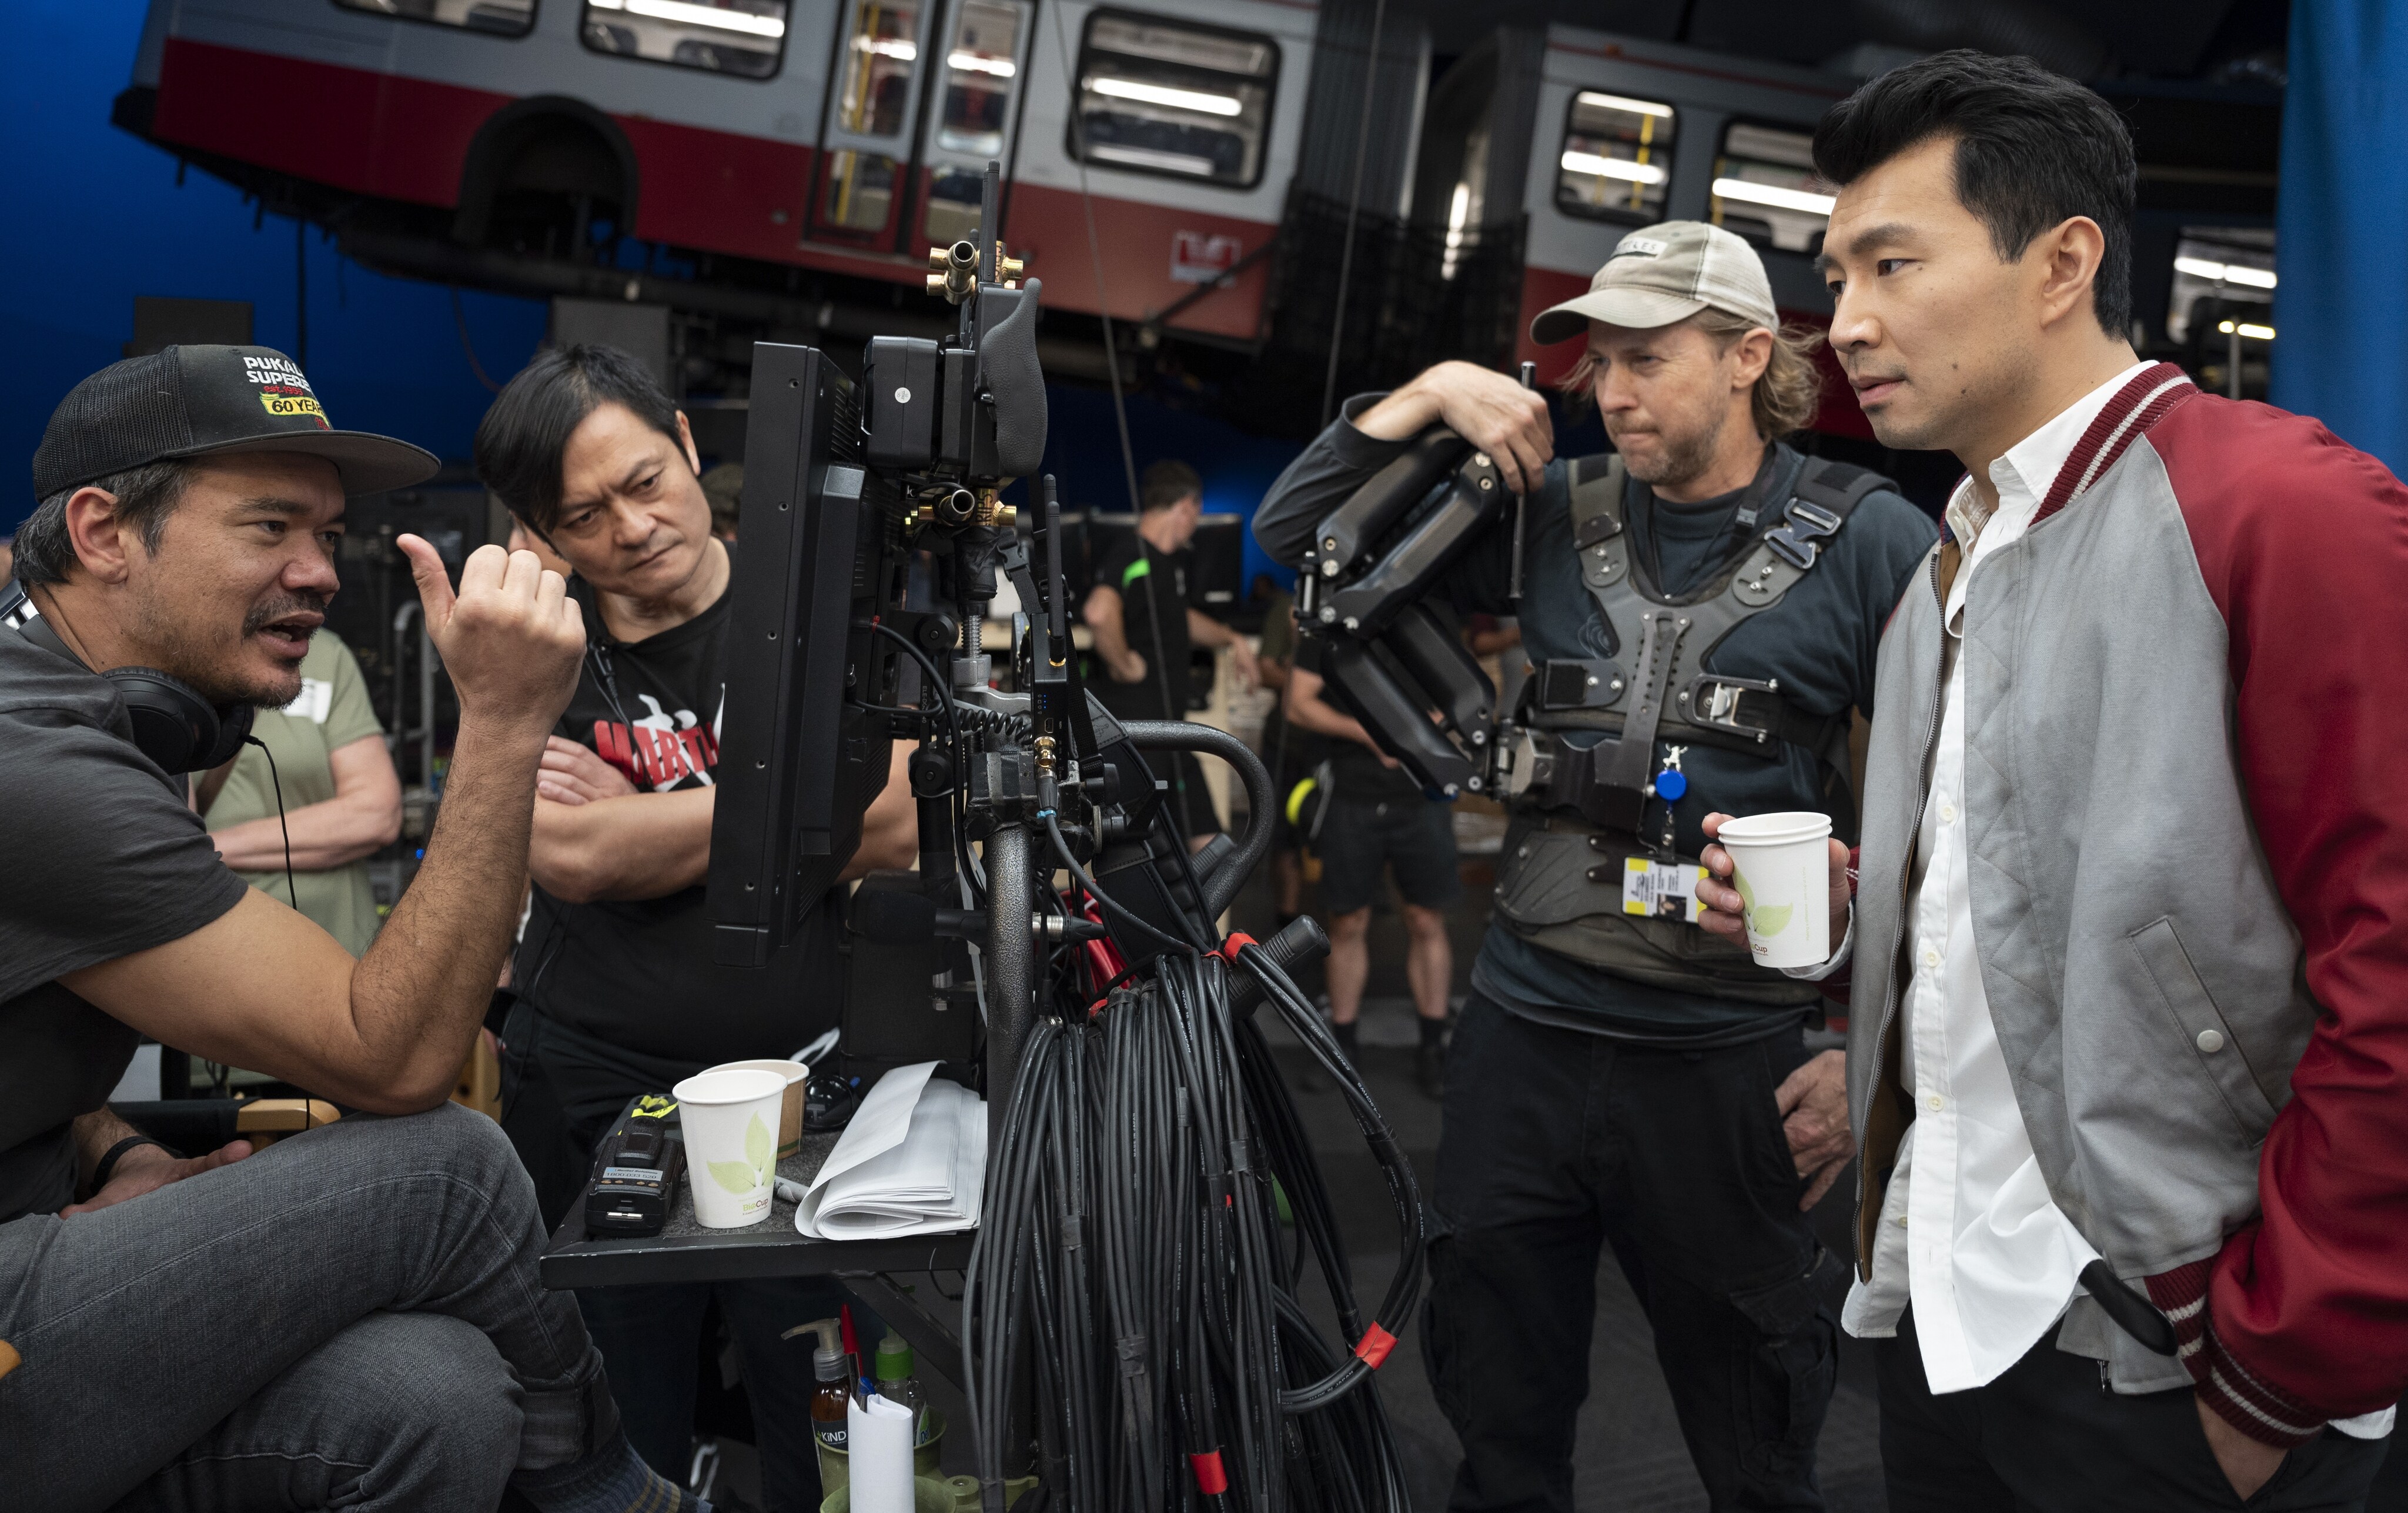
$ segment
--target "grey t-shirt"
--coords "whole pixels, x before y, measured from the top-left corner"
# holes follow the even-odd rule
[[[58,976],[181,938],[223,915],[242,898],[246,886],[219,858],[201,821],[183,802],[183,780],[167,775],[135,747],[122,700],[106,680],[13,629],[0,628],[0,750],[8,756],[8,792],[0,800],[0,1222],[58,1209],[72,1200],[75,1173],[69,1122],[101,1106],[131,1059],[138,1034],[59,985]]]

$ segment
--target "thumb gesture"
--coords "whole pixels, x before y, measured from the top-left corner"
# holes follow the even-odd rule
[[[421,536],[402,533],[394,542],[409,560],[411,574],[421,598],[430,637],[440,641],[443,628],[447,627],[456,602],[447,570],[437,550]]]
[[[465,563],[456,596],[435,548],[417,535],[402,535],[395,543],[408,557],[424,611],[426,628],[452,680],[463,714],[523,722],[547,731],[570,699],[585,643],[579,604],[566,596],[565,581],[528,552],[510,554],[493,544],[479,548]]]

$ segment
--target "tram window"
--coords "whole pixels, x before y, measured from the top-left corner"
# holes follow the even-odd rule
[[[979,225],[983,192],[983,173],[957,167],[938,167],[930,176],[924,230],[929,243],[941,244],[974,237]]]
[[[904,133],[912,77],[917,66],[921,9],[920,0],[855,0],[847,32],[834,111],[837,129],[857,136],[893,137]]]
[[[2183,226],[2176,241],[2164,329],[2169,339],[2195,343],[2200,333],[2194,329],[2204,320],[2219,338],[2231,335],[2222,324],[2234,321],[2246,324],[2245,336],[2257,337],[2261,329],[2271,333],[2271,311],[2277,282],[2274,233],[2267,228]]]
[[[1078,118],[1070,134],[1069,151],[1094,164],[1243,188],[1258,183],[1281,56],[1273,38],[1128,12],[1096,10],[1084,26],[1079,65]]]
[[[1735,122],[1726,127],[1716,160],[1709,216],[1714,223],[1783,250],[1813,252],[1828,223],[1833,201],[1831,187],[1813,173],[1811,132]]]
[[[586,46],[595,50],[752,79],[768,79],[777,73],[782,53],[789,7],[788,0],[585,0],[581,34]]]
[[[1577,91],[1569,106],[1556,182],[1555,202],[1566,213],[1593,218],[1651,222],[1661,219],[1668,189],[1678,121],[1676,109],[1669,104],[1585,90]]]
[[[873,234],[886,230],[901,175],[896,159],[881,154],[843,148],[828,154],[828,170],[818,223],[824,227],[850,232]]]
[[[532,28],[537,0],[333,0],[339,8],[436,23],[472,31],[508,36],[523,36]]]
[[[945,86],[937,138],[939,149],[982,157],[1000,156],[1005,145],[1004,129],[1017,70],[1016,57],[1025,7],[1019,3],[999,3],[996,0],[968,0],[959,15],[946,56]]]

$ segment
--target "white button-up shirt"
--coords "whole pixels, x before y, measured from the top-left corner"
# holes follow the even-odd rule
[[[1878,1225],[1870,1280],[1857,1280],[1842,1310],[1842,1325],[1857,1336],[1889,1336],[1911,1300],[1926,1374],[1934,1392],[1963,1391],[1993,1381],[2041,1340],[2078,1293],[2080,1271],[2098,1254],[2053,1203],[2032,1148],[1990,1016],[1971,921],[1963,804],[1965,738],[1961,635],[1968,587],[1987,558],[2027,531],[2062,466],[2091,422],[2143,363],[2099,386],[1996,460],[1988,471],[2000,503],[1986,517],[1969,479],[1951,500],[1946,514],[1965,556],[1945,602],[1942,707],[1905,915],[1914,969],[1901,1021],[1901,1074],[1913,1091],[1916,1116],[1901,1144]]]

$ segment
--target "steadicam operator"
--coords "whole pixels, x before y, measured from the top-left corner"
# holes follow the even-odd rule
[[[1519,622],[1531,666],[1520,723],[1550,746],[1559,791],[1587,796],[1609,785],[1598,745],[1650,701],[1663,713],[1628,797],[1637,825],[1619,829],[1535,791],[1517,807],[1504,843],[1495,908],[1445,1069],[1426,1339],[1433,1384],[1465,1446],[1452,1506],[1570,1508],[1573,1429],[1587,1376],[1596,1266],[1609,1243],[1648,1311],[1684,1436],[1715,1506],[1817,1506],[1813,1450],[1835,1377],[1837,1322],[1816,1294],[1827,1263],[1804,1214],[1847,1162],[1841,1053],[1807,1054],[1802,1030],[1818,989],[1767,970],[1695,922],[1694,888],[1708,812],[1826,811],[1846,823],[1850,713],[1870,707],[1878,631],[1934,536],[1930,522],[1875,474],[1804,456],[1779,439],[1812,419],[1817,385],[1803,339],[1782,331],[1763,266],[1748,243],[1717,226],[1676,221],[1630,232],[1582,295],[1538,317],[1534,340],[1588,339],[1568,388],[1595,396],[1615,454],[1556,461],[1544,400],[1501,375],[1460,362],[1435,367],[1391,395],[1356,397],[1275,485],[1254,525],[1274,557],[1300,562],[1322,518],[1437,423],[1477,445],[1528,498]],[[1510,614],[1515,532],[1509,518],[1488,528],[1439,583],[1459,610]],[[1637,689],[1645,619],[1671,609],[1688,628]]]

